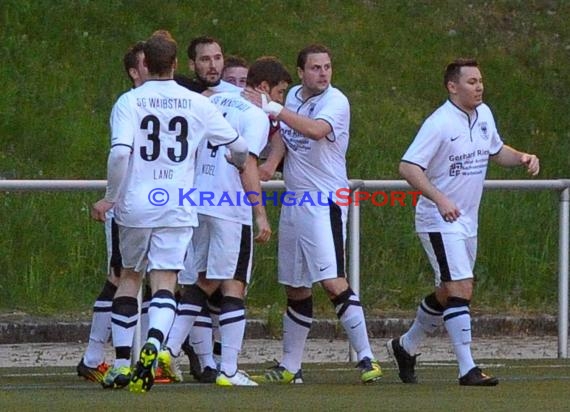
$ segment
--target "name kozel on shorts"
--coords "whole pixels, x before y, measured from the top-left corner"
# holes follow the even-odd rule
[[[373,192],[358,190],[353,192],[348,188],[339,188],[335,192],[295,191],[264,191],[260,193],[253,191],[244,192],[240,191],[225,191],[221,193],[217,193],[210,191],[200,191],[196,188],[186,189],[179,188],[177,193],[170,193],[166,190],[161,188],[153,188],[148,195],[148,201],[155,206],[162,206],[174,202],[179,206],[189,205],[194,206],[254,206],[259,204],[277,206],[320,206],[327,206],[333,202],[340,206],[348,206],[352,204],[358,206],[363,203],[368,202],[375,206],[381,206],[400,207],[411,206],[415,207],[421,193],[420,191],[377,191]],[[249,195],[253,196],[258,200],[250,202]]]

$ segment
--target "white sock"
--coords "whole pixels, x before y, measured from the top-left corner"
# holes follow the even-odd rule
[[[442,312],[432,307],[423,299],[417,310],[415,319],[409,330],[402,336],[400,342],[403,347],[410,355],[414,355],[418,353],[418,349],[425,336],[436,331],[438,327],[442,325],[443,321]]]
[[[92,368],[95,368],[99,365],[104,362],[105,352],[105,344],[109,341],[111,333],[111,313],[112,301],[98,301],[95,302],[88,344],[83,358],[85,365]]]
[[[197,316],[194,314],[202,309],[192,305],[179,302],[173,323],[168,335],[167,346],[172,355],[176,357],[180,356],[181,347],[192,328],[193,324]]]
[[[229,376],[233,376],[237,370],[239,352],[241,351],[245,329],[245,309],[243,299],[232,297],[224,297],[222,301],[221,311],[219,319],[220,325],[220,330],[222,345],[222,350],[220,370],[224,372]]]
[[[138,304],[137,299],[133,297],[121,296],[113,300],[113,304],[111,317],[112,339],[115,350],[116,357],[114,366],[130,366],[130,352],[132,347],[135,330],[135,327],[138,321]]]
[[[165,289],[161,289],[154,294],[150,303],[148,312],[149,320],[149,330],[148,334],[149,338],[153,331],[158,331],[162,334],[162,339],[157,346],[157,350],[160,350],[163,342],[167,338],[175,317],[176,303],[173,293]],[[158,335],[152,335],[155,337]]]
[[[366,357],[374,359],[369,342],[364,313],[360,302],[357,296],[351,290],[349,293],[341,295],[341,301],[336,301],[335,311],[348,337],[350,344],[357,354],[358,361]]]
[[[201,315],[202,311],[206,304],[207,295],[197,286],[193,285],[185,289],[177,306],[176,315],[168,336],[167,346],[171,353],[175,357],[179,356],[182,345],[188,336],[197,317]]]
[[[283,358],[280,364],[285,367],[288,371],[295,373],[301,368],[303,354],[305,345],[310,329],[312,322],[312,318],[301,314],[293,310],[292,306],[288,306],[287,311],[283,316]],[[312,303],[311,305],[311,314],[312,312]]]
[[[202,372],[206,366],[216,370],[216,363],[213,358],[212,324],[210,316],[204,316],[203,314],[197,317],[190,332],[190,344],[194,351],[200,362]]]
[[[221,337],[219,325],[220,308],[215,306],[208,300],[208,308],[212,322],[213,349],[213,357],[215,364],[219,365],[221,361],[221,354],[222,348],[221,341]]]
[[[458,362],[459,370],[459,376],[463,376],[475,366],[470,347],[471,339],[471,319],[469,310],[469,306],[463,306],[459,307],[449,307],[445,309],[443,317],[445,326],[451,341]]]
[[[111,334],[111,319],[113,299],[117,288],[113,283],[107,280],[104,285],[93,306],[93,310],[91,326],[88,345],[83,358],[84,364],[89,367],[94,368],[104,362],[105,353],[104,348],[105,344],[109,341]]]

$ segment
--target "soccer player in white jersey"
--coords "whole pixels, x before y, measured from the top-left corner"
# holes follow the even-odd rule
[[[145,260],[153,294],[149,310],[149,332],[128,386],[132,392],[147,392],[154,384],[154,367],[158,352],[172,324],[176,305],[174,298],[177,272],[183,268],[184,257],[191,239],[193,227],[197,225],[197,215],[188,194],[194,183],[195,151],[205,138],[214,146],[227,145],[230,153],[226,159],[242,169],[247,157],[247,144],[207,99],[178,85],[172,78],[176,64],[177,44],[167,31],[157,31],[144,44],[145,63],[149,74],[147,81],[141,86],[122,95],[115,104],[111,116],[111,150],[109,154],[107,188],[105,197],[93,206],[92,215],[96,220],[104,220],[106,211],[113,208],[119,229],[122,270],[112,309],[113,325],[132,326],[138,310],[136,296],[140,287],[142,275],[141,271]]]
[[[182,381],[182,375],[178,366],[178,358],[170,356],[170,352],[178,355],[181,348],[190,359],[190,372],[200,383],[215,383],[217,376],[217,366],[221,360],[222,349],[219,331],[219,316],[222,296],[219,289],[209,296],[207,308],[196,318],[190,332],[190,339],[183,342],[180,348],[180,343],[183,338],[180,334],[186,330],[188,326],[178,326],[179,321],[184,325],[187,321],[178,319],[178,313],[168,338],[168,350],[159,352],[159,364],[165,378],[173,382]],[[260,83],[256,86],[270,95],[271,100],[283,103],[286,90],[291,82],[291,76],[287,73],[273,73],[267,81],[262,78],[254,81]],[[181,287],[181,294],[185,293],[185,288],[197,282],[198,274],[187,264],[187,268],[179,273],[178,280]],[[218,49],[201,48],[196,46],[196,59],[214,61]],[[269,140],[280,135],[278,122],[272,119],[270,123]],[[196,69],[197,78],[204,77],[208,65]],[[263,57],[257,66],[266,61],[270,65],[279,65],[271,62],[276,58],[268,57]],[[202,59],[201,55],[210,53],[213,55],[208,59]],[[191,251],[187,255],[191,262]],[[212,333],[214,337],[214,341],[212,346]],[[260,154],[260,161],[263,153],[265,149]],[[245,92],[253,90],[249,88]]]
[[[198,151],[197,164],[196,188],[202,194],[207,194],[211,201],[203,201],[197,206],[199,223],[193,242],[193,263],[184,271],[200,274],[196,283],[182,290],[175,323],[169,336],[167,347],[172,354],[178,355],[183,340],[196,320],[207,308],[207,298],[220,287],[223,295],[220,308],[221,362],[215,383],[222,386],[257,386],[245,373],[238,370],[238,357],[242,345],[245,328],[245,289],[251,278],[253,242],[263,243],[269,240],[271,232],[265,211],[257,167],[257,158],[267,142],[270,129],[270,122],[266,113],[236,93],[218,93],[209,98],[248,144],[249,154],[246,166],[241,175],[223,161],[223,150],[204,143]],[[291,77],[283,65],[276,58],[264,57],[255,61],[250,68],[247,79],[248,89],[260,88],[269,93],[276,87],[283,91],[291,83]],[[254,240],[252,231],[252,211],[257,229]],[[205,367],[216,368],[214,363]]]
[[[244,58],[237,56],[228,56],[224,58],[224,66],[221,78],[225,81],[243,89],[246,85],[249,66],[247,62]]]
[[[399,167],[400,174],[417,190],[421,191],[422,195],[416,207],[416,230],[435,274],[435,291],[423,299],[417,310],[415,321],[405,334],[388,342],[387,347],[399,369],[399,376],[404,383],[416,383],[415,365],[419,346],[426,334],[431,333],[443,323],[451,341],[459,366],[459,384],[471,386],[496,386],[499,380],[484,373],[474,362],[471,352],[471,329],[470,304],[473,292],[473,275],[477,246],[478,212],[489,158],[503,167],[524,166],[533,177],[539,173],[539,159],[534,155],[520,152],[504,144],[497,130],[493,114],[487,105],[483,103],[483,79],[476,60],[458,59],[447,66],[444,76],[444,84],[448,93],[448,100],[426,119],[412,143],[404,155]]]
[[[110,337],[111,329],[111,309],[113,299],[119,280],[121,265],[121,259],[118,244],[118,229],[111,209],[106,215],[105,231],[108,261],[107,262],[107,279],[93,306],[93,313],[88,345],[82,358],[76,369],[79,376],[92,381],[104,384],[103,381],[108,368],[104,358],[104,348]],[[134,88],[140,86],[146,78],[147,70],[143,63],[144,55],[143,49],[144,43],[139,41],[129,49],[123,59],[124,68]],[[127,358],[130,358],[130,344],[128,350],[119,349],[119,357],[127,351]]]
[[[383,373],[370,348],[364,314],[360,300],[347,283],[345,267],[345,244],[347,207],[336,205],[334,194],[340,188],[348,187],[345,157],[349,141],[350,107],[347,97],[330,83],[332,75],[331,53],[327,47],[318,44],[305,47],[298,54],[297,71],[302,83],[289,90],[284,107],[277,103],[264,101],[261,107],[280,122],[283,140],[273,139],[267,167],[274,168],[265,174],[271,177],[286,147],[283,177],[287,191],[295,193],[297,200],[308,194],[312,200],[282,207],[279,225],[278,270],[278,281],[285,286],[287,297],[287,309],[283,319],[283,359],[260,379],[264,382],[291,383],[302,381],[301,366],[304,349],[313,318],[312,285],[319,282],[326,292],[357,356],[362,382],[367,383],[379,379]]]
[[[188,65],[191,72],[194,72],[195,77],[191,79],[184,75],[176,74],[175,79],[179,84],[193,91],[209,96],[214,93],[225,92],[239,92],[243,89],[221,79],[224,67],[224,58],[221,44],[217,39],[207,36],[201,36],[192,39],[187,49],[188,61]]]
[[[187,47],[188,63],[189,70],[194,73],[194,78],[190,79],[185,75],[175,74],[174,78],[181,85],[191,90],[209,97],[214,93],[225,92],[234,92],[239,93],[242,89],[221,79],[225,61],[221,43],[215,38],[208,36],[200,36],[192,39]],[[212,352],[215,357],[219,357],[221,353],[221,344],[219,339],[218,318],[221,295],[218,291],[209,298],[209,311],[205,311],[201,318],[192,329],[190,338],[181,347],[188,356],[190,363],[190,373],[199,381],[205,383],[213,383],[216,377],[215,369],[201,370],[195,351],[205,355]],[[162,352],[158,362],[163,364],[161,370],[165,373],[165,377],[169,375],[169,359],[161,357],[166,353]],[[179,381],[183,375],[176,372],[170,376],[172,380]],[[188,284],[189,280],[182,279],[180,284]],[[215,342],[211,342],[213,334]],[[192,346],[191,342],[196,342]]]

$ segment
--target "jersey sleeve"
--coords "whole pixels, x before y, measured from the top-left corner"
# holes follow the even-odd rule
[[[247,115],[244,122],[242,122],[242,126],[239,131],[239,134],[247,141],[249,152],[258,157],[263,149],[267,144],[270,126],[268,119],[266,114],[260,111],[256,111],[250,110],[251,114]]]
[[[347,98],[342,93],[338,93],[334,98],[328,100],[327,102],[315,116],[315,119],[320,119],[324,120],[331,125],[334,136],[342,135],[343,131],[347,130],[350,120],[350,105]]]
[[[491,113],[490,118],[492,122],[491,137],[491,138],[489,150],[490,155],[494,155],[498,154],[502,147],[503,147],[504,143],[497,129],[494,118]],[[490,108],[489,111],[490,113]]]
[[[425,170],[428,166],[431,160],[435,155],[439,148],[441,140],[439,129],[436,123],[432,121],[428,118],[422,125],[412,143],[402,157],[402,161],[418,165]]]
[[[136,123],[136,117],[129,108],[129,103],[128,105],[129,98],[128,93],[124,93],[117,101],[112,109],[110,121],[111,129],[111,147],[119,145],[127,146],[132,148],[134,144],[134,140]]]
[[[238,134],[224,117],[214,104],[208,101],[206,105],[206,123],[208,126],[205,136],[213,147],[230,144],[238,138]]]

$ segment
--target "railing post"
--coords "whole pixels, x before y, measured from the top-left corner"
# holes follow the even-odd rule
[[[570,188],[567,187],[560,192],[559,207],[559,252],[558,301],[559,305],[558,314],[558,358],[568,358],[568,295],[569,259],[568,255],[569,247],[569,214]]]
[[[360,206],[355,204],[354,200],[355,200],[354,194],[357,189],[363,186],[363,181],[351,181],[351,203],[349,204],[348,217],[349,238],[348,252],[349,256],[348,277],[349,285],[356,295],[359,296],[360,286]],[[356,352],[349,346],[349,358],[351,362],[357,361]]]

